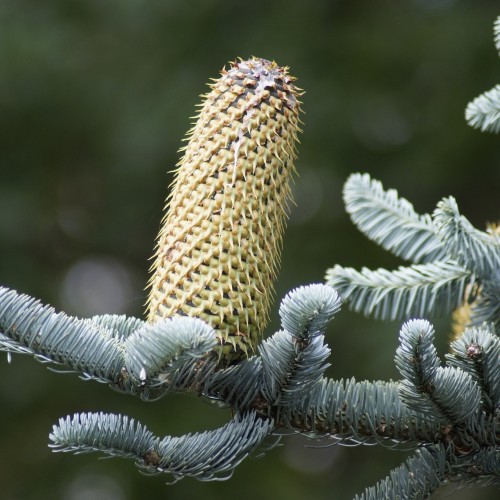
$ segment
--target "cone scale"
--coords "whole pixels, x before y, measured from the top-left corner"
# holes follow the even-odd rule
[[[205,97],[176,172],[159,236],[151,277],[147,319],[151,322],[176,315],[200,317],[214,328],[219,340],[218,354],[225,362],[233,362],[253,352],[267,323],[274,292],[273,285],[279,266],[288,203],[290,199],[290,180],[293,173],[300,113],[299,93],[286,69],[264,59],[254,58],[232,63],[229,69],[223,69],[220,78],[210,85],[211,90]]]

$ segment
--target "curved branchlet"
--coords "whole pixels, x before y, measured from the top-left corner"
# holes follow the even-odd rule
[[[452,196],[441,201],[434,212],[433,217],[436,228],[442,239],[447,242],[447,247],[450,257],[457,260],[459,264],[470,271],[474,276],[480,293],[475,292],[469,299],[472,304],[469,325],[478,326],[485,322],[492,323],[500,328],[500,233],[495,228],[490,228],[487,232],[478,230],[460,213],[456,201]]]
[[[476,229],[459,211],[456,201],[453,197],[448,197],[439,202],[433,216],[436,228],[442,239],[447,245],[447,250],[451,258],[455,259],[460,265],[464,266],[483,280],[489,280],[494,277],[500,281],[500,236],[495,232],[488,233]]]
[[[340,299],[337,292],[322,284],[317,284],[299,288],[289,293],[282,301],[280,308],[280,313],[283,330],[278,332],[262,344],[259,349],[262,361],[263,370],[262,391],[267,403],[288,406],[308,391],[319,381],[327,367],[326,360],[330,354],[329,348],[324,345],[324,334],[327,324],[340,308]]]
[[[456,425],[464,423],[471,425],[470,418],[479,412],[481,400],[481,394],[480,389],[470,374],[456,367],[441,367],[437,353],[433,344],[434,332],[432,326],[426,320],[411,320],[402,327],[400,334],[400,345],[397,350],[395,362],[403,378],[399,390],[402,399],[408,407],[421,412],[436,420],[441,420],[446,424]]]
[[[53,307],[43,305],[37,300],[4,287],[0,287],[0,350],[20,353],[31,354],[41,361],[63,366],[73,371],[81,373],[87,377],[106,382],[115,382],[119,379],[123,365],[123,349],[117,335],[111,333],[110,329],[101,326],[94,320],[84,320],[71,317],[63,313],[56,313]]]
[[[208,354],[208,352],[216,346],[217,340],[214,330],[200,319],[185,317],[176,317],[151,324],[147,324],[132,333],[124,343],[125,361],[125,368],[137,385],[145,385],[148,379],[158,378],[165,369],[170,371],[177,366],[181,366],[186,361],[193,358],[197,359]]]
[[[84,413],[60,419],[58,425],[54,425],[50,437],[52,450],[58,451],[78,453],[100,452],[113,457],[132,458],[143,472],[151,474],[164,473],[172,474],[176,481],[185,477],[194,477],[200,480],[212,480],[230,477],[235,467],[255,449],[270,432],[273,425],[272,421],[258,418],[255,413],[251,412],[242,416],[238,415],[230,422],[219,429],[177,437],[167,436],[161,439],[157,437],[143,425],[126,416],[100,413]]]
[[[434,334],[433,326],[427,320],[411,320],[402,326],[399,340],[400,344],[396,351],[395,364],[403,378],[409,382],[416,388],[420,390],[424,390],[432,384],[432,380],[435,376],[440,364],[436,349],[433,344]]]
[[[433,263],[419,264],[407,267],[400,267],[396,270],[390,271],[384,269],[372,270],[364,268],[360,272],[352,268],[336,265],[327,271],[326,278],[326,283],[336,289],[352,310],[377,318],[387,320],[404,319],[414,316],[423,317],[451,311],[462,303],[466,288],[471,282],[473,278],[470,272],[451,261],[437,261]]]
[[[373,179],[367,174],[356,173],[349,176],[344,186],[343,195],[345,207],[353,222],[359,229],[373,241],[398,256],[416,263],[424,263],[447,257],[442,241],[437,234],[429,214],[420,215],[416,213],[411,203],[398,195],[397,191],[391,189],[384,191],[381,181]]]
[[[336,291],[322,284],[313,284],[306,286],[297,288],[286,295],[282,301],[280,307],[280,315],[282,328],[293,336],[298,340],[305,340],[325,333],[327,324],[340,309],[341,303],[341,299]]]
[[[451,344],[451,353],[447,354],[446,358],[449,365],[463,370],[470,374],[472,378],[481,390],[483,411],[490,415],[494,415],[500,408],[500,340],[491,327],[486,324],[479,328],[466,329],[463,335]]]
[[[268,340],[263,343],[259,349],[262,361],[263,369],[262,391],[266,401],[274,405],[287,406],[296,401],[298,395],[310,390],[321,377],[328,366],[326,360],[330,354],[330,349],[325,345],[323,336],[316,336],[305,342],[298,341],[286,331],[279,331]]]

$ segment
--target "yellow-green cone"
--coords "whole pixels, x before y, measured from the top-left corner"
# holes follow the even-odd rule
[[[293,172],[300,112],[299,93],[286,69],[264,59],[253,58],[249,60],[232,63],[210,87],[194,127],[189,134],[189,141],[177,170],[158,241],[148,302],[148,320],[152,321],[176,315],[194,316],[203,319],[215,328],[221,345],[220,355],[230,362],[253,351],[268,321],[269,311],[274,292],[273,282],[279,266],[287,204],[290,197],[290,179]]]

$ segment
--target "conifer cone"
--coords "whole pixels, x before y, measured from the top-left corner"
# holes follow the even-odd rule
[[[205,95],[194,127],[188,134],[189,141],[177,169],[158,240],[148,302],[148,320],[152,322],[176,315],[200,317],[216,330],[220,343],[219,356],[228,363],[235,361],[253,351],[268,321],[270,307],[274,293],[273,283],[278,270],[290,191],[290,179],[293,173],[300,113],[299,91],[286,69],[264,59],[252,58],[232,63],[229,70],[223,69],[220,78],[210,85],[211,91]]]

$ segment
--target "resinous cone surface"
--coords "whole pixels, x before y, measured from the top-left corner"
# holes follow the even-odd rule
[[[213,83],[204,101],[176,174],[159,237],[153,270],[148,306],[149,322],[179,314],[198,317],[215,327],[221,345],[220,355],[230,360],[246,355],[254,349],[267,323],[273,293],[273,284],[279,265],[287,205],[290,195],[290,177],[293,172],[300,112],[297,89],[286,69],[264,59],[252,59],[233,63],[229,70],[222,70],[221,77]]]

